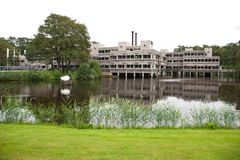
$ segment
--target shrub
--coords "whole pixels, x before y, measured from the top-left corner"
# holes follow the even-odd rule
[[[36,72],[32,71],[28,73],[26,78],[27,78],[28,81],[38,82],[43,80],[43,78],[40,73],[39,75],[39,72]]]
[[[83,79],[93,80],[94,79],[99,79],[101,76],[101,72],[100,67],[98,63],[94,61],[92,61],[88,64],[84,64],[80,65],[80,66],[77,73],[76,77],[78,80]]]

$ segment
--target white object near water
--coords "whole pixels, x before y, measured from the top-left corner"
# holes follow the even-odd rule
[[[70,93],[70,89],[61,89],[61,91],[60,91],[62,95],[69,95]]]
[[[9,48],[7,48],[6,52],[7,50],[7,58],[9,58]]]
[[[60,77],[61,80],[65,82],[70,80],[70,77],[68,75]]]

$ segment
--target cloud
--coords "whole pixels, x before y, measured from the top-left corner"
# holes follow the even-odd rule
[[[236,26],[235,28],[236,30],[240,30],[240,26]]]

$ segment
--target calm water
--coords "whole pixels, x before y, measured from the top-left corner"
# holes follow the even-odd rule
[[[216,80],[204,79],[128,79],[129,80],[122,79],[103,79],[100,81],[74,81],[71,86],[63,86],[59,83],[50,83],[46,82],[42,83],[14,82],[0,82],[0,97],[2,103],[2,96],[6,93],[18,97],[23,101],[27,100],[33,103],[38,103],[47,104],[52,102],[59,103],[67,96],[63,94],[69,94],[68,97],[80,104],[83,105],[89,104],[90,98],[102,96],[132,99],[138,101],[148,104],[151,103],[167,101],[172,101],[177,105],[184,106],[199,105],[207,103],[217,105],[232,105],[236,107],[236,109],[240,110],[240,84],[232,82],[221,82]]]

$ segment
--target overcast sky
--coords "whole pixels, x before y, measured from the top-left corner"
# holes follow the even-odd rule
[[[10,36],[21,37],[33,37],[37,32],[39,25],[43,24],[46,17],[53,13],[65,15],[86,25],[90,34],[91,40],[100,42],[106,46],[116,46],[119,41],[126,41],[131,42],[131,31],[133,30],[138,33],[138,43],[142,40],[152,40],[156,50],[163,49],[167,49],[171,50],[179,45],[200,45],[204,44],[213,45],[213,44],[224,45],[230,42],[236,42],[240,40],[240,0],[1,0],[0,15],[0,37],[6,38]]]

